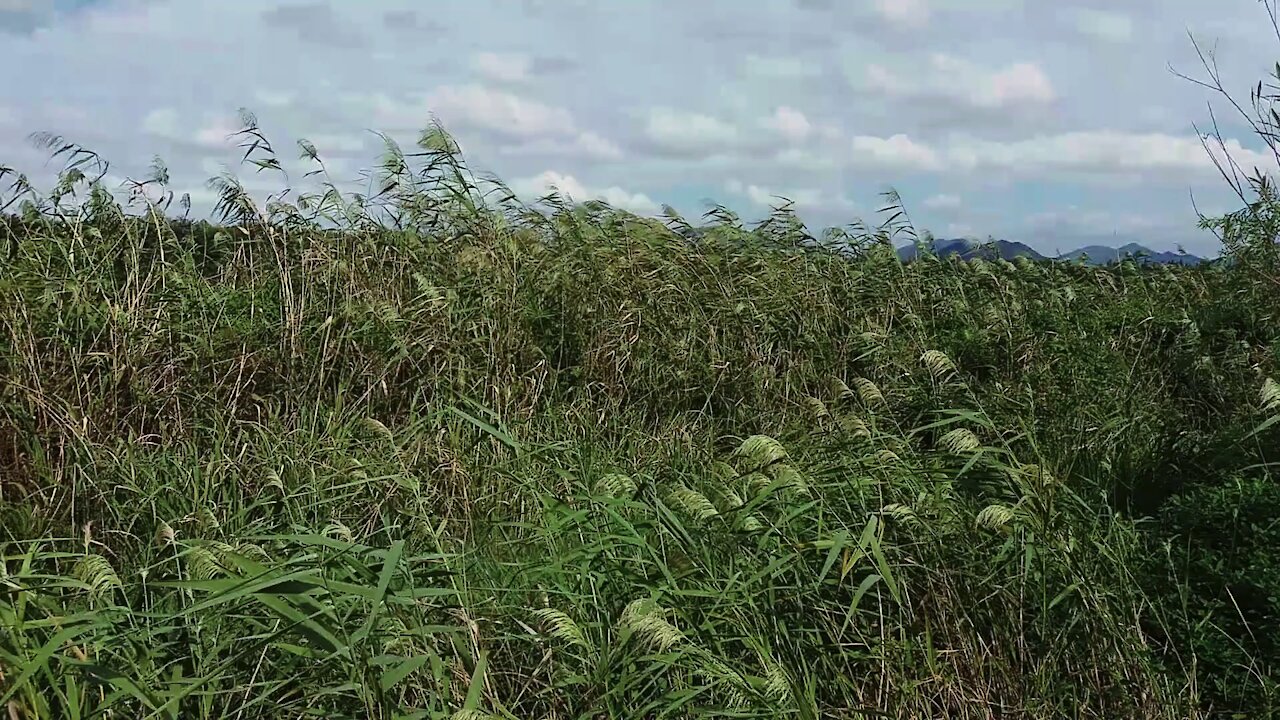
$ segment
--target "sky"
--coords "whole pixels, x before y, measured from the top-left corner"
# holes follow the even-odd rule
[[[400,0],[0,0],[0,163],[27,173],[39,187],[59,168],[27,135],[52,131],[111,160],[111,181],[144,177],[154,155],[165,160],[174,190],[191,192],[196,216],[208,213],[213,196],[204,181],[230,166],[255,193],[278,189],[282,182],[239,165],[233,134],[240,107],[253,111],[296,179],[306,172],[293,144],[302,137],[314,143],[334,175],[353,180],[378,161],[382,132],[409,147],[435,116],[458,141],[474,171],[494,173],[530,202],[554,187],[578,201],[599,198],[637,213],[656,213],[664,203],[694,219],[718,202],[753,221],[787,198],[812,229],[876,219],[883,191],[897,189],[913,224],[940,237],[992,237],[1024,242],[1042,252],[1139,242],[1153,249],[1217,254],[1218,241],[1196,227],[1196,208],[1212,216],[1238,207],[1195,132],[1208,125],[1210,101],[1239,161],[1266,166],[1265,147],[1208,92],[1174,73],[1203,77],[1192,38],[1214,51],[1228,88],[1242,96],[1280,60],[1280,47],[1259,0],[438,0],[430,3]]]

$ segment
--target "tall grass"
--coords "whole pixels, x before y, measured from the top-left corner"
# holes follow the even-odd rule
[[[810,235],[786,206],[752,227],[721,207],[692,222],[669,210],[662,221],[553,196],[526,207],[494,180],[477,180],[443,128],[430,127],[410,152],[387,140],[371,197],[345,194],[329,178],[315,194],[256,202],[233,175],[216,178],[218,223],[175,221],[161,164],[124,205],[100,184],[104,160],[69,141],[41,138],[68,166],[49,194],[15,183],[0,277],[0,702],[13,717],[1087,717],[1181,718],[1228,710],[1268,713],[1276,701],[1270,579],[1246,576],[1269,531],[1259,530],[1220,552],[1188,552],[1209,528],[1179,508],[1228,514],[1242,491],[1264,512],[1277,454],[1278,296],[1241,266],[1141,267],[922,258],[903,265],[891,248],[914,232],[894,205],[881,223]],[[281,167],[274,148],[248,113],[240,136],[249,164],[267,173]],[[315,149],[301,140],[299,153],[327,178]]]

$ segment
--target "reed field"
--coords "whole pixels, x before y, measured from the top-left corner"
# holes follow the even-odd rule
[[[474,174],[443,127],[430,126],[411,149],[387,141],[366,196],[340,190],[309,143],[278,147],[244,114],[245,172],[282,177],[280,157],[302,155],[319,191],[254,199],[232,174],[211,181],[220,198],[211,220],[186,221],[160,164],[129,201],[107,192],[103,157],[57,136],[40,137],[64,170],[48,189],[6,172],[0,247],[0,705],[10,718],[1262,718],[1280,715],[1280,255],[1274,242],[1280,204],[1266,183],[1238,214],[1205,221],[1225,237],[1224,258],[1196,266],[918,258],[904,263],[893,250],[916,235],[896,195],[873,222],[813,235],[785,205],[757,224],[718,206],[699,218],[647,218],[554,195],[526,206],[495,179]]]

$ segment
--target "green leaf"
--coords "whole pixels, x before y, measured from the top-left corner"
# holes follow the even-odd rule
[[[422,654],[407,659],[386,671],[380,676],[379,681],[380,686],[383,691],[388,691],[397,685],[414,672],[432,661],[432,654]]]

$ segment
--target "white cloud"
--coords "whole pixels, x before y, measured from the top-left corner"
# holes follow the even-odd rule
[[[171,139],[180,136],[178,112],[172,108],[158,108],[150,111],[144,118],[142,122],[142,130],[148,134]]]
[[[1077,29],[1081,32],[1097,39],[1112,42],[1127,42],[1132,38],[1133,30],[1133,24],[1129,16],[1121,13],[1083,8],[1075,10],[1072,14]]]
[[[237,122],[233,122],[229,117],[219,116],[204,125],[197,130],[192,138],[198,146],[210,149],[231,147],[235,142],[233,135],[241,130],[242,126]]]
[[[942,162],[937,152],[929,146],[915,141],[905,134],[896,134],[887,138],[868,136],[857,136],[852,139],[851,145],[854,161],[858,163],[913,170],[930,171],[942,168]]]
[[[997,70],[989,71],[963,59],[941,53],[931,55],[930,64],[938,74],[938,81],[953,89],[961,98],[978,107],[997,108],[1026,103],[1037,104],[1053,101],[1055,94],[1050,80],[1039,66],[1028,62],[1018,62]]]
[[[961,205],[961,198],[954,194],[940,193],[932,196],[926,199],[923,204],[925,208],[942,211],[958,209]]]
[[[531,59],[524,55],[509,53],[482,52],[475,55],[472,62],[473,69],[487,80],[502,82],[520,82],[528,78],[532,65]]]
[[[990,76],[979,84],[973,96],[977,104],[989,107],[1001,107],[1021,103],[1029,103],[1034,104],[1051,102],[1055,97],[1055,93],[1048,77],[1039,66],[1031,63],[1016,63]]]
[[[905,28],[919,28],[927,24],[930,18],[930,9],[926,0],[874,0],[874,8],[881,18],[893,25]]]
[[[783,198],[791,200],[796,207],[812,207],[820,204],[822,195],[821,191],[814,189],[797,189],[786,191],[769,189],[753,184],[744,184],[740,181],[733,180],[726,184],[726,190],[733,194],[743,196],[756,205],[764,207],[780,206],[785,202]]]
[[[381,130],[401,130],[424,127],[433,115],[439,117],[446,129],[457,135],[477,128],[499,139],[498,151],[508,155],[549,155],[615,161],[623,156],[621,148],[614,142],[595,132],[582,129],[568,110],[508,92],[474,84],[460,86],[443,85],[419,100],[398,100],[381,93],[370,95],[353,94],[343,99],[349,107],[372,111],[373,123]]]
[[[575,123],[569,111],[512,94],[472,84],[460,86],[440,86],[426,98],[425,109],[438,114],[447,127],[452,123],[480,127],[493,132],[511,137],[528,138],[543,136],[563,136],[575,133]]]
[[[595,133],[587,131],[568,139],[541,139],[513,143],[499,148],[504,154],[519,156],[543,156],[559,158],[572,157],[599,160],[617,160],[625,157],[622,149],[614,142]]]
[[[632,200],[639,190],[696,214],[701,194],[734,176],[764,192],[814,199],[804,188],[869,196],[890,181],[915,205],[944,190],[962,197],[961,209],[950,214],[920,207],[939,228],[952,219],[972,223],[979,233],[1011,233],[1050,196],[1110,206],[1124,182],[1122,206],[1158,218],[1181,218],[1188,227],[1152,237],[1184,239],[1196,232],[1186,190],[1190,185],[1201,208],[1235,208],[1189,124],[1207,124],[1206,95],[1169,77],[1165,61],[1194,74],[1197,59],[1183,31],[1228,43],[1235,51],[1222,56],[1224,74],[1245,84],[1257,78],[1270,30],[1256,3],[1207,3],[1203,0],[1029,2],[1025,0],[776,0],[756,13],[725,13],[705,3],[693,3],[679,28],[655,22],[644,3],[610,4],[608,13],[574,13],[545,0],[440,4],[424,15],[371,5],[363,26],[371,41],[390,11],[398,33],[360,49],[307,55],[305,72],[297,72],[297,42],[253,20],[266,5],[158,2],[103,2],[73,15],[42,11],[35,25],[20,20],[0,54],[8,67],[40,67],[41,88],[19,74],[0,93],[0,104],[17,112],[19,125],[0,127],[2,159],[39,174],[47,158],[23,139],[26,131],[48,129],[85,144],[136,174],[154,151],[169,161],[176,184],[199,175],[202,156],[239,160],[226,135],[239,128],[233,110],[246,103],[260,115],[285,163],[298,162],[290,141],[306,136],[353,166],[373,162],[344,132],[363,137],[372,152],[378,143],[364,128],[387,132],[408,146],[435,112],[466,147],[474,167],[510,179],[535,177],[550,167],[596,192],[616,186]],[[495,12],[528,29],[516,42],[483,29]],[[225,38],[238,31],[244,37],[236,64],[220,63]],[[783,121],[778,105],[801,111],[809,128]],[[1119,50],[1158,61],[1116,65]],[[269,78],[244,76],[241,67],[277,69]],[[686,112],[651,118],[648,110],[659,105]],[[1234,124],[1225,128],[1254,148],[1261,146]],[[130,68],[128,73],[93,72],[107,66]],[[539,82],[559,64],[558,82]],[[1250,165],[1267,157],[1236,152]],[[196,76],[200,92],[182,94]],[[985,33],[999,42],[973,43]],[[675,31],[683,42],[662,44]],[[850,82],[826,82],[834,72]],[[610,52],[589,52],[604,41]]]
[[[602,200],[613,206],[639,214],[652,214],[658,212],[661,207],[644,193],[633,193],[616,186],[599,189],[590,189],[573,176],[552,170],[548,170],[534,177],[516,181],[510,184],[513,191],[529,200],[548,194],[555,190],[576,202],[581,202],[591,199]]]
[[[772,115],[764,120],[764,124],[792,142],[800,142],[807,138],[813,129],[812,125],[803,113],[793,108],[786,106],[779,106]]]
[[[745,198],[755,205],[761,207],[775,207],[783,205],[787,199],[791,201],[795,209],[848,211],[854,207],[854,203],[845,196],[827,193],[820,189],[809,188],[776,189],[753,184],[744,183],[739,180],[731,180],[725,184],[725,190],[731,194]]]
[[[627,210],[637,214],[656,214],[660,208],[658,204],[646,195],[642,193],[631,193],[615,186],[596,192],[596,197],[615,207]]]
[[[998,69],[987,69],[961,58],[943,53],[930,55],[927,68],[914,69],[906,73],[896,72],[880,64],[871,64],[864,68],[864,84],[871,89],[888,96],[933,100],[944,99],[977,108],[996,109],[1050,103],[1056,96],[1051,80],[1038,65],[1028,62],[1017,62]]]
[[[742,139],[740,133],[735,126],[709,115],[677,111],[669,108],[655,108],[650,111],[645,129],[647,138],[662,149],[683,154],[712,154],[739,146]]]
[[[1069,173],[1103,179],[1128,180],[1140,177],[1173,179],[1179,182],[1217,172],[1210,156],[1197,136],[1179,136],[1160,133],[1133,133],[1108,130],[1061,133],[1011,141],[996,141],[954,136],[943,145],[937,146],[914,140],[902,133],[889,137],[857,136],[852,140],[853,160],[858,163],[898,169],[935,172],[1002,172],[1024,177],[1043,177]],[[1238,140],[1227,140],[1227,151],[1248,172],[1256,166],[1269,170],[1276,170],[1276,161],[1268,154],[1244,147]]]
[[[575,139],[575,146],[581,150],[584,155],[599,159],[620,159],[623,155],[622,150],[613,142],[592,132],[583,132]]]
[[[992,168],[1024,173],[1063,171],[1116,175],[1215,172],[1212,160],[1197,136],[1178,136],[1161,133],[1135,133],[1101,130],[1063,133],[1007,142],[968,140],[955,141],[948,149],[948,160],[955,167],[962,169]],[[1245,148],[1236,140],[1228,140],[1227,147],[1233,158],[1248,170],[1254,166],[1273,167],[1275,163],[1269,155]],[[1186,174],[1176,176],[1186,179]]]

